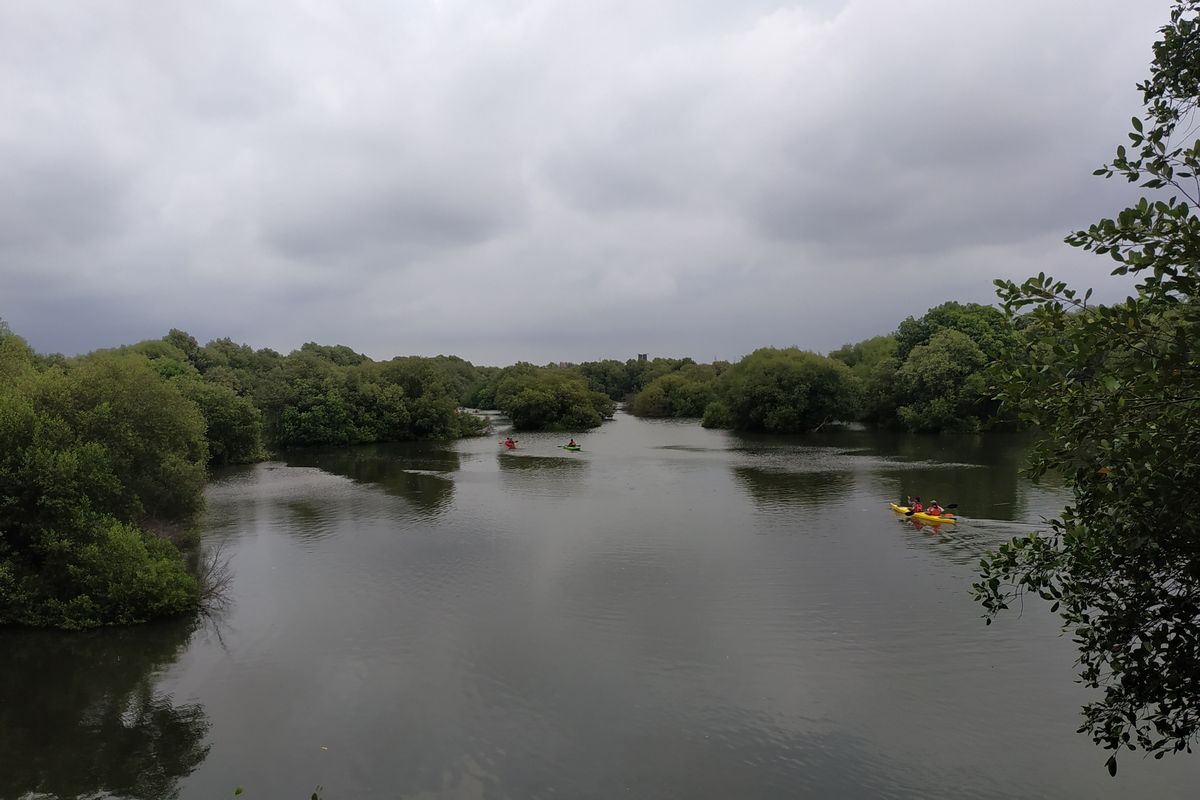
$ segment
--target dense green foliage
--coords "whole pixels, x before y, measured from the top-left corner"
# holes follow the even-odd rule
[[[935,307],[919,318],[910,317],[901,322],[894,335],[869,339],[854,345],[847,345],[829,354],[851,367],[862,395],[861,420],[867,423],[919,432],[969,432],[982,430],[1003,421],[987,376],[987,365],[1022,339],[1009,320],[997,308],[975,304],[962,304],[951,301]]]
[[[214,465],[249,463],[263,459],[265,453],[262,436],[262,417],[252,400],[227,384],[204,379],[196,364],[207,367],[211,362],[206,359],[193,338],[181,331],[174,329],[163,339],[145,341],[118,349],[118,353],[143,355],[159,375],[173,383],[183,396],[195,403],[204,418],[210,463]]]
[[[578,366],[578,371],[586,381],[589,389],[603,393],[614,401],[624,400],[635,391],[635,376],[634,367],[638,362],[631,360],[625,362],[609,359],[595,362],[586,362]]]
[[[589,389],[606,394],[611,400],[632,402],[635,395],[657,379],[666,375],[683,370],[696,364],[691,358],[674,359],[670,358],[656,358],[645,360],[630,359],[624,362],[609,360],[583,363],[574,368],[587,382]]]
[[[186,361],[191,373],[172,376],[180,381],[184,394],[195,401],[206,415],[212,463],[239,463],[261,459],[264,443],[274,447],[341,445],[425,438],[454,438],[481,433],[486,424],[481,419],[458,411],[459,403],[480,379],[474,366],[456,357],[406,357],[378,363],[344,345],[328,346],[308,343],[285,357],[269,349],[255,350],[222,338],[201,347],[186,333],[173,329],[163,341],[133,346],[141,351],[170,347]]]
[[[868,424],[886,427],[898,427],[896,375],[898,364],[896,357],[897,343],[894,334],[874,337],[852,345],[848,344],[830,353],[830,357],[841,361],[849,366],[860,391],[860,421]]]
[[[178,384],[181,393],[195,404],[203,415],[206,425],[206,435],[210,463],[216,465],[250,463],[261,460],[265,454],[262,437],[262,416],[250,398],[239,395],[226,385],[198,380],[181,380]]]
[[[858,389],[847,366],[838,360],[793,348],[762,348],[747,356],[722,374],[717,386],[718,398],[706,408],[703,423],[706,427],[730,427],[739,430],[791,433],[811,431],[833,421],[854,419],[858,413]]]
[[[916,345],[895,374],[896,398],[904,402],[896,408],[896,414],[902,425],[911,432],[944,431],[957,432],[978,430],[992,402],[984,372],[989,359],[968,335],[955,329],[944,329],[934,334],[927,343]]]
[[[572,368],[538,367],[523,362],[497,371],[477,392],[474,399],[478,407],[497,408],[509,417],[517,430],[581,431],[599,426],[605,418],[612,416],[616,404],[607,394],[590,389],[586,380]]]
[[[148,360],[136,354],[101,353],[38,371],[29,350],[19,338],[5,330],[0,331],[0,526],[0,623],[77,627],[133,623],[194,608],[200,592],[172,544],[141,529],[145,520],[179,520],[199,508],[207,455],[203,418],[198,409],[155,371]]]
[[[830,353],[830,357],[842,361],[858,374],[864,374],[886,359],[895,358],[898,346],[896,335],[885,335],[870,338],[854,344],[848,344]]]
[[[707,407],[717,399],[717,380],[727,365],[722,362],[712,365],[689,364],[653,379],[634,396],[630,410],[634,415],[650,417],[699,418],[703,416]]]
[[[1139,276],[1134,296],[1114,306],[1090,305],[1066,285],[1041,274],[1021,285],[997,282],[1008,314],[1025,312],[1023,328],[1037,333],[1038,346],[1009,350],[998,376],[1003,400],[1046,435],[1031,464],[1034,475],[1053,470],[1064,475],[1073,492],[1073,502],[1046,532],[1015,539],[984,559],[975,593],[991,618],[1027,590],[1049,600],[1078,645],[1081,681],[1100,695],[1084,707],[1083,732],[1114,753],[1106,765],[1115,774],[1117,752],[1127,747],[1162,755],[1188,749],[1200,734],[1200,460],[1200,217],[1196,176],[1200,171],[1200,140],[1173,144],[1177,122],[1190,124],[1200,98],[1200,0],[1176,2],[1156,48],[1150,79],[1139,86],[1146,104],[1145,120],[1134,118],[1130,135],[1135,154],[1119,146],[1115,160],[1099,174],[1119,174],[1151,190],[1165,190],[1164,199],[1146,200],[1067,238],[1069,244],[1113,258],[1116,273]]]
[[[975,432],[1009,420],[1001,415],[986,368],[1006,348],[1025,340],[1001,311],[990,306],[947,302],[919,317],[903,320],[894,334],[875,337],[834,350],[828,358],[850,369],[829,379],[841,395],[836,403],[824,395],[826,383],[796,376],[797,355],[768,349],[749,356],[726,374],[727,364],[697,365],[688,360],[643,362],[642,376],[652,376],[632,398],[630,409],[636,415],[655,417],[689,417],[704,413],[706,426],[799,432],[830,421],[853,421],[916,432]],[[622,365],[616,361],[580,366],[586,375],[601,373],[621,387],[637,384],[627,371],[636,361]],[[808,359],[809,369],[825,361]],[[755,378],[743,386],[737,385],[751,374]],[[790,402],[792,420],[784,420]]]
[[[971,303],[963,304],[951,301],[930,309],[920,318],[910,317],[901,322],[895,335],[897,343],[896,358],[903,364],[917,346],[929,343],[940,331],[951,330],[958,331],[968,336],[981,350],[990,362],[1014,344],[1014,334],[1011,324],[1004,314],[994,307]]]

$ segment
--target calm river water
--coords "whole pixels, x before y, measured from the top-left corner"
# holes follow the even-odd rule
[[[1010,438],[915,438],[845,430],[799,439],[741,437],[688,423],[643,421],[623,415],[583,438],[580,454],[559,449],[563,436],[524,434],[515,452],[497,446],[496,436],[446,445],[421,444],[312,452],[223,474],[209,488],[205,544],[224,547],[234,573],[230,607],[216,620],[67,635],[41,632],[0,632],[0,797],[228,798],[239,784],[250,799],[306,798],[319,785],[326,800],[373,798],[1195,798],[1200,784],[1200,757],[1149,761],[1127,753],[1115,780],[1106,776],[1103,753],[1075,731],[1086,693],[1073,682],[1073,649],[1038,601],[986,628],[967,593],[980,553],[1059,509],[1064,493],[1016,477],[1024,443]],[[916,528],[886,508],[908,492],[959,504],[967,519],[955,529]]]

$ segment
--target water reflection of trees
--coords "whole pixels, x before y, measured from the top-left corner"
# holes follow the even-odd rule
[[[1034,438],[1023,434],[992,433],[973,435],[922,435],[872,429],[850,430],[833,428],[799,437],[784,437],[761,434],[736,434],[737,449],[752,452],[792,450],[801,445],[806,448],[829,448],[860,455],[872,455],[901,461],[918,462],[955,462],[989,466],[1010,466],[1019,471]]]
[[[501,479],[506,488],[519,493],[542,492],[558,495],[570,494],[582,490],[590,465],[588,459],[571,454],[560,456],[546,456],[524,455],[509,452],[497,454]]]
[[[931,436],[872,430],[832,430],[810,435],[796,441],[772,437],[741,436],[742,450],[760,458],[771,457],[773,453],[794,451],[799,443],[809,452],[839,453],[852,460],[841,465],[867,477],[880,498],[899,502],[910,495],[959,505],[961,513],[971,516],[1005,520],[1020,519],[1024,513],[1020,471],[1032,442],[1029,436],[998,433],[982,435],[955,435]],[[824,456],[830,464],[837,462],[829,456]]]
[[[834,430],[798,437],[739,434],[735,440],[744,465],[734,468],[740,483],[747,487],[757,501],[792,502],[813,506],[836,496],[835,490],[851,484],[852,475],[881,502],[915,496],[959,505],[959,513],[969,517],[1002,521],[1026,520],[1054,510],[1046,507],[1058,482],[1056,476],[1046,476],[1036,484],[1044,491],[1030,491],[1030,482],[1020,474],[1033,440],[1028,435],[995,433],[986,435],[930,436],[871,430]],[[835,475],[842,483],[829,485]]]
[[[997,433],[973,435],[943,435],[939,436],[892,433],[871,431],[868,440],[870,449],[874,452],[907,461],[924,461],[965,463],[993,467],[1001,467],[1017,473],[1023,463],[1032,439],[1024,435]]]
[[[509,453],[503,453],[498,456],[501,470],[511,472],[534,472],[576,474],[586,470],[588,466],[587,459],[573,455],[561,456],[520,455]]]
[[[1015,469],[981,468],[964,465],[941,465],[879,471],[881,494],[899,503],[909,496],[919,496],[925,501],[936,499],[943,504],[957,504],[959,513],[974,517],[1009,520],[1019,513],[1019,476]]]
[[[840,500],[848,494],[853,485],[852,473],[840,471],[785,471],[758,467],[740,466],[733,469],[738,481],[757,503],[765,505],[796,505],[808,507],[820,505]]]
[[[453,498],[454,481],[445,476],[460,469],[461,463],[458,452],[438,443],[415,442],[397,444],[361,446],[322,450],[308,450],[289,453],[287,459],[288,466],[307,466],[376,486],[388,493],[402,498],[415,508],[431,515],[445,510]]]
[[[204,739],[209,726],[202,705],[179,703],[157,690],[157,675],[177,659],[195,629],[192,621],[167,623],[71,634],[42,631],[4,631],[0,637],[0,797],[48,796],[68,798],[116,795],[133,798],[167,798],[176,796],[178,783],[203,761],[209,749]]]
[[[894,442],[893,460],[895,464],[876,472],[882,495],[898,502],[909,496],[918,496],[925,500],[936,499],[943,504],[957,504],[959,513],[972,517],[1005,520],[1019,519],[1023,513],[1020,471],[1030,444],[1028,437],[995,434],[986,436],[897,436]]]

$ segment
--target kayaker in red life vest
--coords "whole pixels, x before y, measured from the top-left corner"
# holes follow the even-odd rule
[[[933,516],[943,516],[943,510],[936,500],[931,500],[926,513]]]
[[[915,513],[920,513],[924,508],[919,497],[914,499],[910,499],[910,509]]]

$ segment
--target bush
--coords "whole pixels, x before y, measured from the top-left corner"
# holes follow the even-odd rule
[[[589,389],[585,380],[573,371],[555,368],[540,368],[525,364],[518,364],[501,371],[495,386],[494,394],[496,407],[509,417],[517,430],[538,430],[581,431],[599,426],[605,418],[613,413],[615,405],[607,395]]]
[[[143,355],[99,354],[37,372],[27,357],[23,367],[12,343],[0,342],[0,352],[13,379],[0,385],[0,622],[76,628],[137,622],[194,608],[198,598],[197,582],[187,574],[173,545],[139,531],[138,524],[151,518],[183,519],[200,507],[206,456],[203,419],[197,408],[159,375]]]
[[[187,572],[179,553],[171,543],[109,517],[98,516],[87,525],[90,530],[74,531],[72,536],[47,541],[48,557],[43,565],[43,576],[26,575],[16,595],[26,600],[21,608],[5,609],[0,618],[20,624],[78,629],[103,625],[119,625],[139,623],[160,617],[181,614],[196,608],[199,598],[199,587],[196,579]]]
[[[181,392],[198,406],[206,422],[206,439],[210,465],[252,463],[261,460],[265,454],[262,438],[262,415],[249,398],[239,395],[227,386],[194,379],[180,379],[177,385]]]
[[[717,371],[711,366],[691,365],[677,372],[672,372],[654,379],[634,397],[631,412],[638,416],[653,417],[697,418],[703,415],[707,406],[716,399]]]
[[[947,329],[936,333],[928,343],[914,347],[906,361],[895,374],[898,393],[908,401],[897,409],[898,419],[909,431],[924,432],[934,431],[971,432],[981,429],[988,412],[990,400],[983,371],[987,365],[987,356],[965,333]]]
[[[706,414],[705,425],[715,427],[718,420],[723,420],[735,429],[781,433],[795,433],[809,431],[831,421],[854,419],[860,411],[859,388],[846,365],[840,361],[794,348],[763,348],[745,357],[722,375],[718,389],[721,406]]]
[[[719,428],[726,429],[734,427],[734,420],[732,414],[726,405],[718,399],[706,405],[701,423],[704,428]]]

